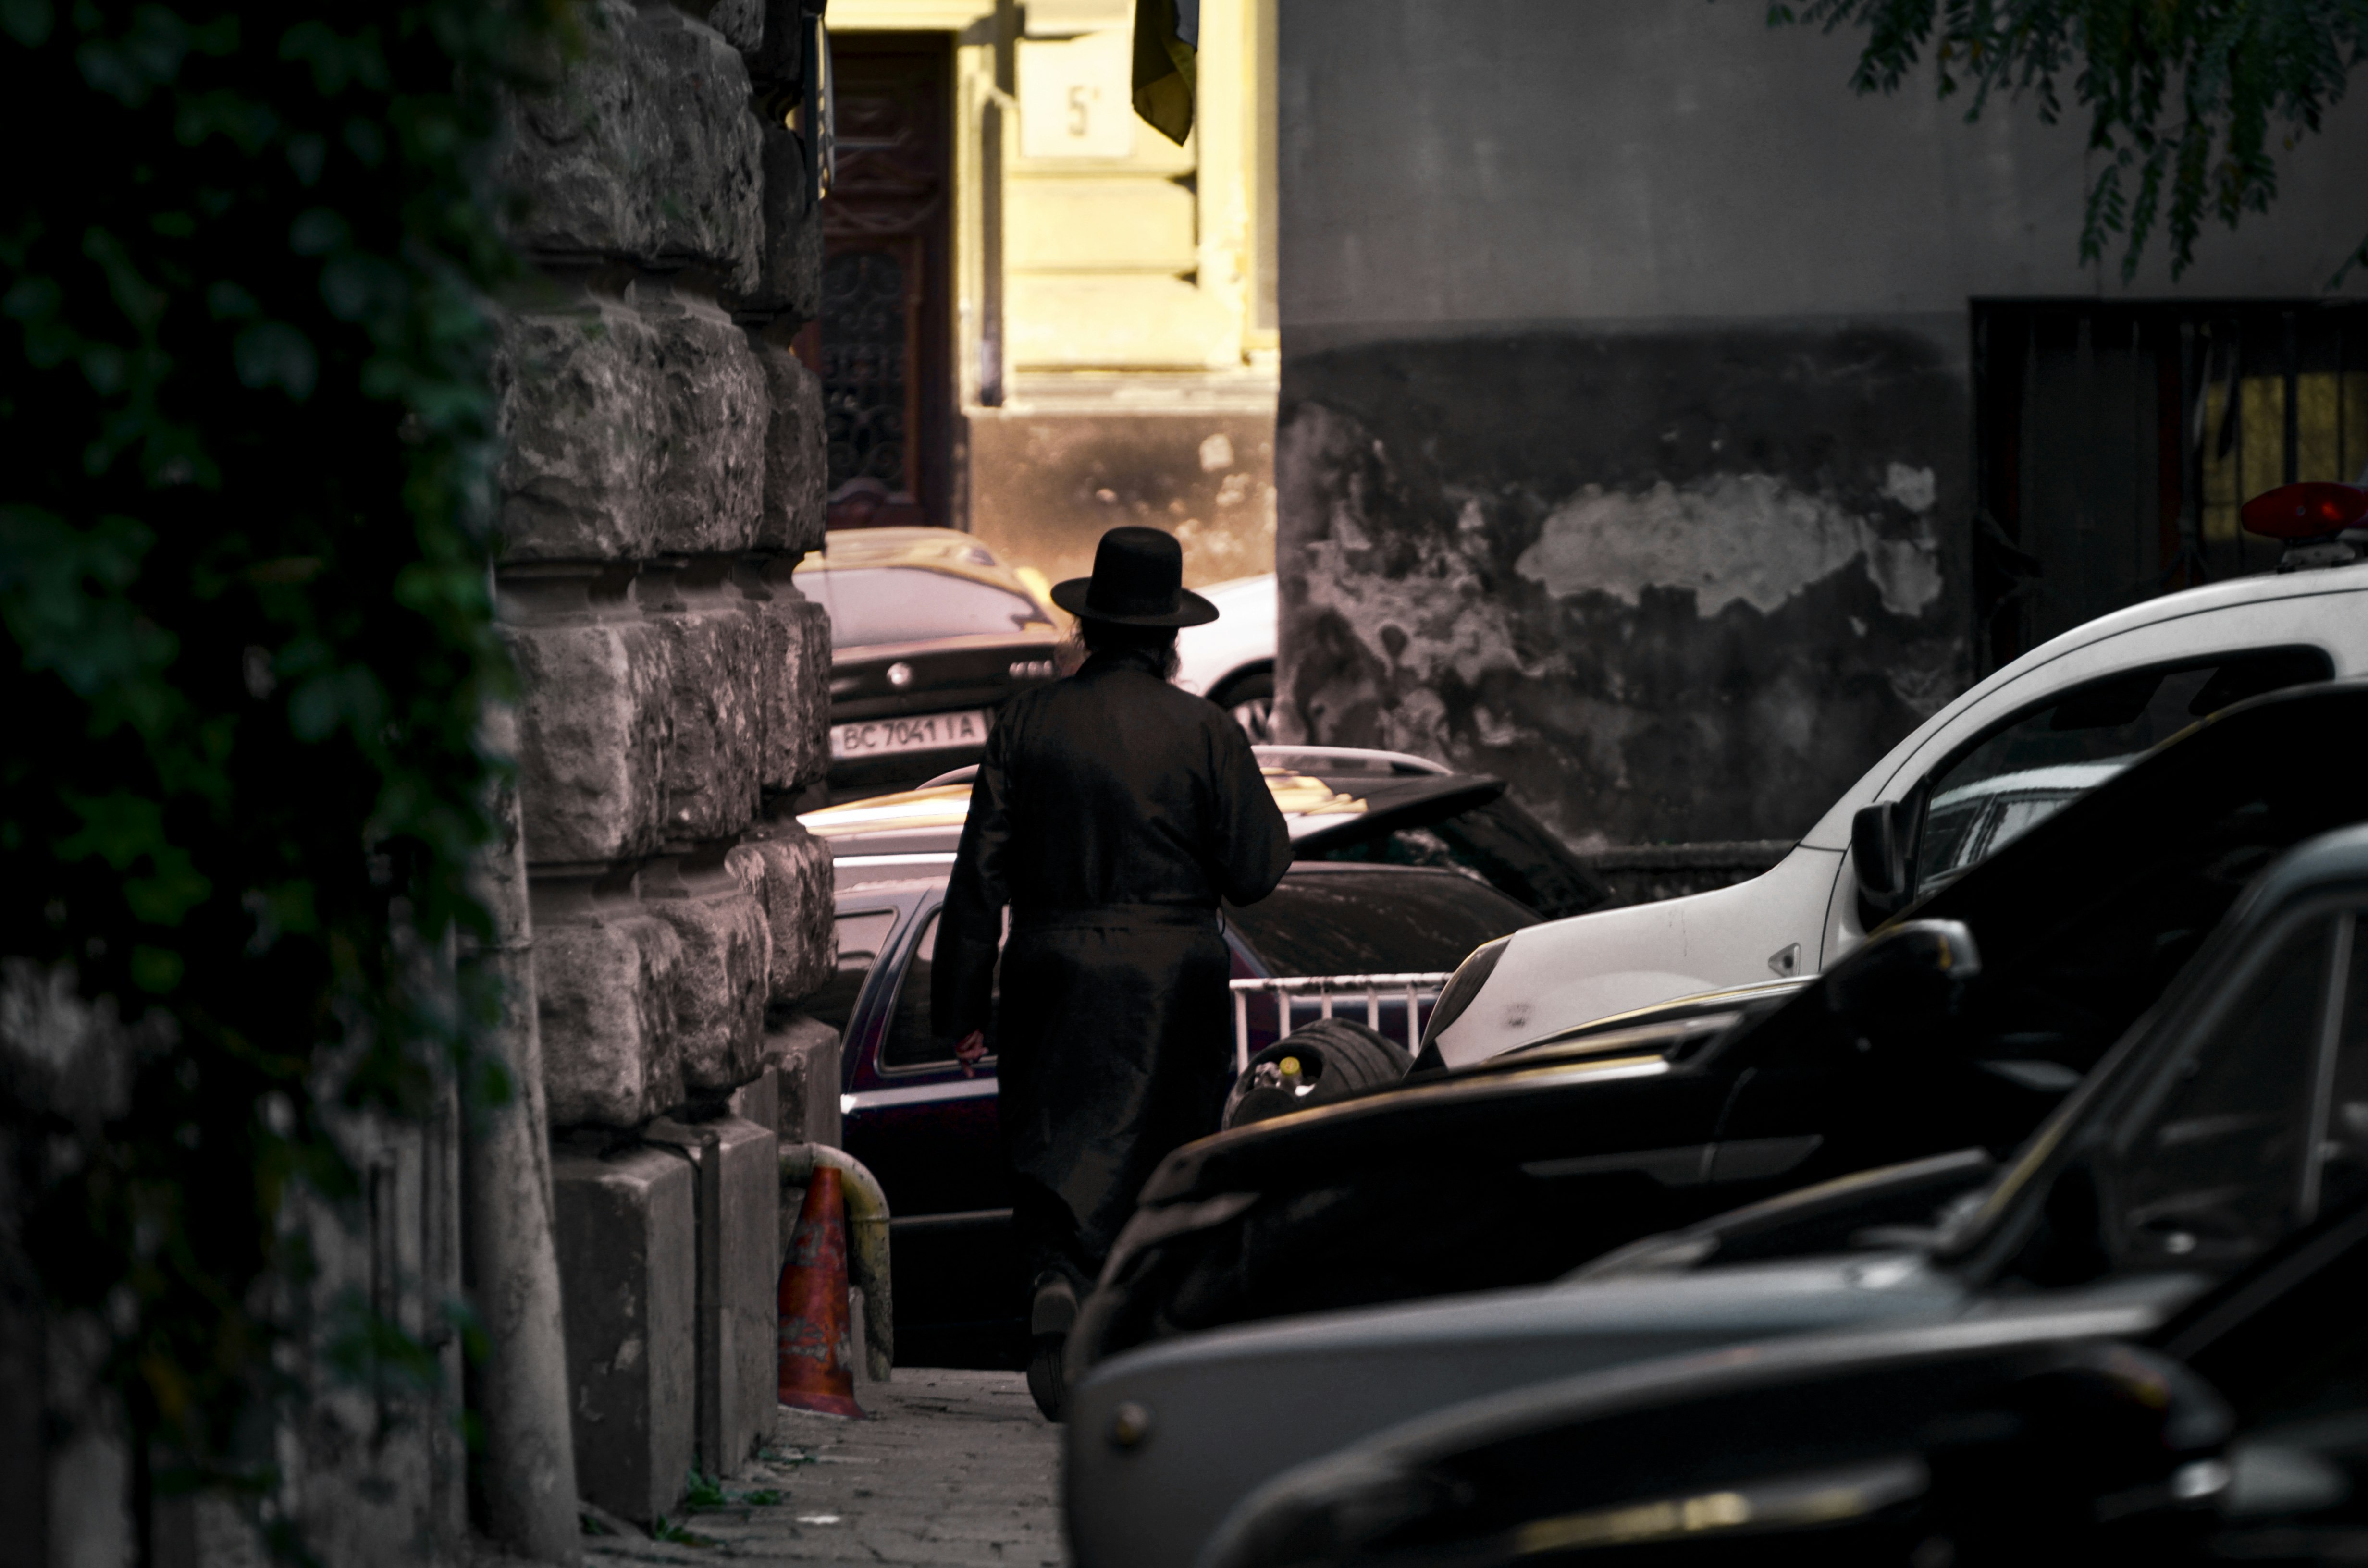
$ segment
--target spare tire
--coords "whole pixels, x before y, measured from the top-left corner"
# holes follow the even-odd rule
[[[1304,1027],[1257,1052],[1228,1095],[1222,1125],[1230,1128],[1340,1100],[1355,1093],[1399,1081],[1410,1070],[1411,1060],[1402,1046],[1362,1023],[1336,1016]],[[1287,1082],[1282,1068],[1287,1059],[1297,1063],[1296,1085]]]

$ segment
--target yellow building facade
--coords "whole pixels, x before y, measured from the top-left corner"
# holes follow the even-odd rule
[[[1100,531],[1121,522],[1166,527],[1184,544],[1189,581],[1201,585],[1272,570],[1272,444],[1276,384],[1273,0],[1202,0],[1196,127],[1181,148],[1136,119],[1129,98],[1133,0],[837,0],[830,9],[838,168],[826,203],[824,322],[803,349],[824,381],[835,525],[924,522],[970,528],[1007,560],[1060,576],[1085,573]]]

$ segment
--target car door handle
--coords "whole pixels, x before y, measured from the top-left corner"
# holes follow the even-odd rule
[[[1781,1176],[1801,1165],[1823,1144],[1822,1135],[1807,1134],[1792,1136],[1725,1141],[1713,1146],[1706,1180],[1713,1183],[1760,1180]]]
[[[1673,1187],[1698,1185],[1706,1178],[1714,1145],[1698,1144],[1604,1154],[1526,1162],[1520,1167],[1525,1174],[1548,1180],[1633,1172],[1645,1176],[1662,1185]]]

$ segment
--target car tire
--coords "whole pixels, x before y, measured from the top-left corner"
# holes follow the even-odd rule
[[[1234,716],[1252,744],[1268,744],[1273,741],[1272,710],[1275,695],[1274,673],[1270,666],[1255,669],[1232,678],[1212,695],[1212,700]]]
[[[1061,1423],[1065,1417],[1065,1335],[1042,1335],[1032,1338],[1027,1373],[1028,1388],[1040,1412],[1048,1422]]]
[[[1403,1047],[1362,1023],[1336,1016],[1302,1028],[1258,1052],[1229,1095],[1222,1125],[1230,1128],[1331,1103],[1360,1091],[1395,1083],[1406,1074],[1412,1062]],[[1278,1062],[1286,1056],[1296,1056],[1315,1066],[1306,1095],[1286,1089],[1255,1086],[1256,1069],[1262,1063]]]

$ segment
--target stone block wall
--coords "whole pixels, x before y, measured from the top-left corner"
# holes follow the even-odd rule
[[[499,612],[524,683],[518,708],[519,788],[548,1113],[565,1154],[553,1166],[578,1466],[587,1497],[634,1519],[672,1508],[686,1471],[736,1469],[772,1410],[768,1277],[776,1264],[778,1120],[739,1120],[727,1108],[777,1073],[803,1085],[836,1069],[793,1010],[830,972],[831,893],[827,851],[797,825],[788,803],[824,771],[829,643],[825,615],[793,586],[790,569],[822,540],[825,460],[819,385],[786,347],[817,308],[821,245],[804,145],[783,118],[802,94],[810,0],[651,4],[594,0],[580,51],[544,62],[552,89],[518,103],[499,173],[520,204],[516,233],[535,267],[506,304],[495,378],[501,431]],[[734,1175],[683,1181],[722,1157]]]

